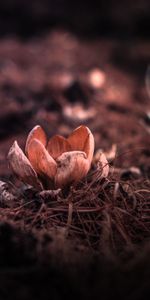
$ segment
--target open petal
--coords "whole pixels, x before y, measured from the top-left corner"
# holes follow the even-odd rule
[[[31,165],[29,161],[19,146],[17,142],[18,141],[15,141],[9,151],[8,155],[8,159],[10,166],[15,174],[20,178],[23,182],[35,187],[36,188],[40,190],[42,189],[42,185],[39,180],[35,171]]]
[[[57,167],[56,163],[52,157],[50,156],[48,152],[44,146],[39,140],[35,139],[34,139],[29,143],[28,148],[28,157],[33,167],[37,173],[38,174],[42,176],[45,176],[51,179],[52,180],[54,180],[54,175],[55,177]]]
[[[89,170],[90,166],[89,162],[85,153],[80,151],[69,151],[71,152],[66,152],[61,155],[56,161],[57,161],[57,172],[55,178],[55,183],[57,188],[61,188],[68,185],[69,184],[77,182],[84,177],[85,177]]]
[[[93,135],[88,127],[82,125],[74,130],[67,140],[71,146],[72,150],[84,151],[85,152],[90,163],[92,162],[93,155],[94,151],[94,139]]]
[[[30,143],[33,139],[37,139],[38,140],[45,146],[46,146],[47,140],[46,135],[44,131],[41,126],[38,125],[34,127],[30,132],[27,138],[25,149],[25,153],[28,154],[28,147]]]
[[[48,143],[47,149],[50,155],[55,159],[56,159],[64,152],[66,152],[71,151],[71,147],[69,143],[64,137],[57,135],[56,135],[50,139]]]

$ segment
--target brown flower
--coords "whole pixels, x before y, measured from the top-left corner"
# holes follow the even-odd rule
[[[94,150],[94,139],[92,134],[88,127],[84,126],[81,126],[75,129],[72,133],[67,139],[61,136],[57,135],[53,136],[47,143],[46,135],[43,129],[39,126],[35,126],[29,134],[26,143],[25,150],[26,156],[21,149],[15,141],[9,151],[8,156],[9,163],[14,173],[24,182],[33,186],[38,189],[43,189],[62,188],[71,184],[77,182],[81,179],[86,176],[90,168],[93,156]]]

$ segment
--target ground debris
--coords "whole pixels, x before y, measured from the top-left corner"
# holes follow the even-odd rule
[[[5,182],[1,181],[0,182],[0,200],[1,206],[13,207],[15,199],[17,198],[17,194],[16,197],[12,192],[12,187],[8,186],[10,185]]]
[[[9,208],[1,202],[1,222],[5,214],[5,220],[11,218],[19,228],[23,226],[25,230],[29,231],[33,229],[39,231],[44,230],[51,233],[54,229],[63,229],[67,238],[75,240],[78,239],[82,245],[94,251],[112,256],[117,255],[124,255],[127,249],[133,251],[134,246],[144,242],[149,238],[150,230],[150,201],[148,194],[150,187],[148,180],[142,183],[141,179],[137,178],[129,182],[112,178],[112,173],[109,178],[101,178],[98,169],[90,172],[86,178],[72,187],[68,190],[63,192],[59,189],[55,191],[45,191],[38,193],[31,188],[24,190],[19,190],[21,197],[17,199],[15,208],[9,204]],[[2,190],[6,184],[2,182]],[[14,198],[8,202],[13,204]]]

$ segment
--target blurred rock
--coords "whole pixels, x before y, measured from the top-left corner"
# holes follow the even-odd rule
[[[49,84],[51,88],[59,90],[63,90],[69,88],[72,84],[74,80],[73,75],[71,73],[67,72],[65,72],[59,73],[61,72],[52,74],[51,75],[49,78]]]
[[[84,122],[95,117],[96,113],[96,110],[91,108],[89,109],[85,109],[81,104],[77,103],[76,105],[70,106],[69,105],[64,107],[63,112],[64,116],[68,119],[74,121],[80,122]]]
[[[131,167],[126,169],[125,169],[121,171],[121,178],[122,180],[135,179],[139,179],[137,178],[141,177],[141,173],[140,169],[134,166]]]
[[[94,89],[100,89],[104,84],[106,80],[106,77],[104,72],[98,69],[95,69],[91,70],[88,74],[88,82],[90,86]]]

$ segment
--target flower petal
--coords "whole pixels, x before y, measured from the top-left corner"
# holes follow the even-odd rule
[[[56,159],[64,152],[66,152],[71,151],[71,147],[69,143],[64,137],[57,135],[56,135],[50,139],[48,143],[47,149],[50,155],[55,159]]]
[[[89,162],[85,153],[80,151],[69,151],[71,152],[66,152],[59,156],[57,160],[56,159],[57,165],[57,172],[55,178],[55,183],[57,188],[61,188],[68,185],[69,184],[77,182],[84,177],[85,177],[89,170],[90,166]]]
[[[85,152],[90,163],[92,162],[93,155],[94,151],[94,139],[93,135],[88,127],[82,125],[74,130],[67,140],[70,144],[72,148],[72,150],[76,150],[83,151]]]
[[[33,167],[39,175],[48,177],[49,178],[52,180],[53,180],[56,173],[57,166],[55,161],[54,160],[49,154],[45,147],[44,146],[39,140],[35,139],[34,139],[29,143],[28,148],[28,157]]]
[[[25,153],[28,154],[28,146],[30,142],[34,139],[36,139],[40,141],[44,146],[46,146],[47,140],[46,135],[44,131],[41,126],[38,125],[36,126],[32,129],[28,135],[25,148]]]
[[[38,178],[36,173],[29,161],[19,146],[17,142],[18,141],[15,141],[9,151],[8,155],[8,159],[10,166],[15,174],[24,182],[40,190],[42,189],[42,185]]]

